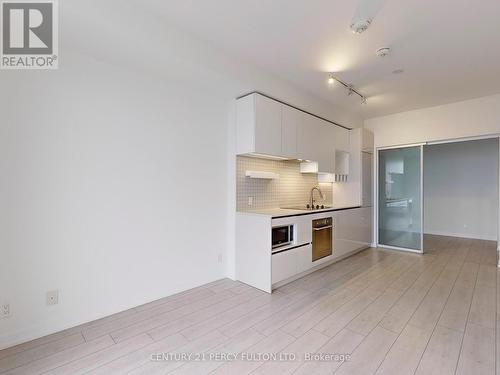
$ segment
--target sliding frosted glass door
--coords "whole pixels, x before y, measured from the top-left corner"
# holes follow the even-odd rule
[[[395,149],[379,150],[378,158],[379,162],[378,175],[378,243],[382,246],[389,246],[404,249],[422,251],[423,238],[422,225],[422,146]]]

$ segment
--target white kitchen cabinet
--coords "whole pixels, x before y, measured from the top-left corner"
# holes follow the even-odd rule
[[[276,156],[282,155],[282,104],[276,101],[259,94],[255,93],[237,100],[237,154],[262,154]]]
[[[363,246],[371,246],[372,242],[372,233],[373,207],[363,207],[355,210],[359,210],[360,220],[360,239]]]
[[[317,172],[322,173],[336,173],[336,152],[341,151],[348,152],[350,147],[350,131],[346,129],[334,125],[324,120],[311,116],[304,121],[300,122],[297,140],[298,150],[298,155],[300,159],[311,160],[318,163],[318,168]]]
[[[274,289],[296,278],[319,269],[369,246],[371,242],[371,208],[359,208],[330,212],[314,212],[292,216],[273,217],[271,212],[264,214],[244,212],[239,212],[236,217],[235,279],[269,293]],[[316,261],[312,262],[312,245],[313,241],[312,221],[323,218],[334,217],[334,230],[332,234],[333,246],[333,254]],[[295,225],[294,242],[290,248],[285,247],[277,249],[272,254],[272,227]]]
[[[334,196],[333,200],[334,206],[344,207],[355,206],[371,206],[372,202],[371,193],[372,195],[373,173],[373,155],[365,151],[362,151],[363,145],[367,149],[373,149],[373,144],[370,145],[370,140],[373,140],[373,135],[366,129],[357,128],[350,132],[350,145],[349,152],[348,175],[347,182],[338,183],[334,185]]]
[[[338,175],[349,175],[350,157],[350,153],[339,149],[335,149],[335,164],[334,173]]]
[[[305,122],[305,114],[295,108],[284,105],[282,107],[282,135],[281,156],[291,158],[298,158],[298,149],[297,140],[299,129],[302,123]]]
[[[332,132],[334,155],[334,164],[333,173],[337,175],[345,176],[349,175],[350,165],[350,131],[339,127],[333,127]]]
[[[372,197],[373,175],[373,155],[366,152],[362,152],[362,164],[361,183],[362,205],[365,206],[372,206]]]
[[[297,266],[297,262],[296,249],[294,249],[278,253],[272,255],[272,283],[274,284],[289,278],[296,274]]]
[[[334,155],[334,126],[326,121],[320,119],[313,116],[308,116],[305,120],[300,123],[297,139],[298,149],[298,155],[300,159],[310,160],[318,163],[318,172],[325,173],[333,173],[334,169],[335,156]]]
[[[335,150],[348,151],[350,139],[349,130],[333,124],[327,121],[257,93],[253,93],[237,100],[236,116],[237,128],[237,154],[242,155],[251,154],[255,155],[259,154],[284,158],[310,160],[318,163],[318,172],[323,173],[335,173]]]
[[[360,208],[356,208],[339,211],[335,213],[334,258],[343,256],[351,252],[364,248],[369,247],[371,243],[371,237],[372,207],[364,207]]]
[[[308,245],[274,254],[272,256],[272,285],[297,275],[308,270],[312,267],[312,249],[311,245]]]
[[[317,123],[318,123],[317,127],[319,128],[318,133],[318,138],[316,139],[316,143],[318,163],[318,169],[320,173],[334,173],[335,169],[335,130],[336,126],[333,126],[329,123],[325,121],[320,119],[316,119]]]
[[[281,130],[282,121],[282,105],[276,101],[260,95],[256,95],[255,100],[255,105],[256,109],[255,114],[256,118],[255,123],[255,146],[256,152],[272,155],[281,155],[282,129]]]
[[[304,246],[297,249],[296,258],[297,273],[301,273],[306,271],[313,267],[312,258],[312,246],[310,245],[306,245],[308,246]]]
[[[297,154],[299,159],[317,161],[318,155],[318,146],[317,141],[320,130],[319,124],[313,116],[309,116],[305,114],[300,122],[299,121],[297,132]]]

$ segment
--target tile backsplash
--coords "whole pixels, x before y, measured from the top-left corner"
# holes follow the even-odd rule
[[[245,211],[258,209],[279,208],[304,205],[309,201],[311,188],[319,185],[324,195],[325,200],[321,201],[319,194],[315,191],[315,199],[318,204],[332,205],[332,184],[324,184],[318,185],[316,174],[304,174],[300,173],[300,163],[297,161],[282,161],[262,159],[242,156],[237,156],[236,176],[237,180],[237,211]],[[273,172],[279,174],[280,179],[270,180],[249,178],[244,175],[247,170],[258,171]],[[253,198],[253,205],[249,206],[248,201],[249,196]]]

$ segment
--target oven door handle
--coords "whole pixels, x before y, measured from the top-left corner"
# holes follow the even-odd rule
[[[318,228],[313,228],[314,231],[319,231],[333,228],[333,225],[329,225],[331,226],[325,226]]]

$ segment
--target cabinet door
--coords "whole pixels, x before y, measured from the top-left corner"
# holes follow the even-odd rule
[[[313,161],[317,161],[318,151],[318,146],[317,142],[318,136],[318,132],[320,131],[319,124],[314,117],[306,114],[300,111],[300,119],[298,123],[297,140],[297,155],[299,159],[309,160]]]
[[[360,240],[363,245],[371,245],[372,241],[372,231],[373,211],[373,207],[364,207],[359,209],[361,217]]]
[[[328,173],[333,173],[335,168],[335,144],[334,142],[335,130],[333,125],[323,120],[319,119],[315,119],[316,125],[315,124],[316,134],[316,148],[315,152],[318,163],[318,168],[319,172]]]
[[[282,130],[282,105],[278,102],[261,95],[255,94],[255,152],[270,155],[281,156]]]
[[[312,247],[311,245],[307,245],[296,249],[297,251],[296,257],[297,263],[297,273],[305,272],[306,271],[313,267],[312,258]]]
[[[334,256],[338,257],[362,248],[368,247],[371,241],[371,218],[370,216],[371,208],[364,208],[352,209],[336,212],[335,217]]]
[[[291,107],[284,105],[282,107],[282,156],[287,157],[294,158],[298,158],[297,141],[297,136],[299,131],[300,125],[304,120],[304,117],[302,112]]]
[[[297,264],[296,249],[286,251],[272,255],[272,284],[282,281],[293,276],[297,273]]]
[[[272,285],[292,277],[308,270],[313,267],[312,258],[312,245],[307,245],[280,253],[272,255]]]
[[[236,150],[237,154],[246,154],[255,152],[255,94],[242,97],[236,101]]]

